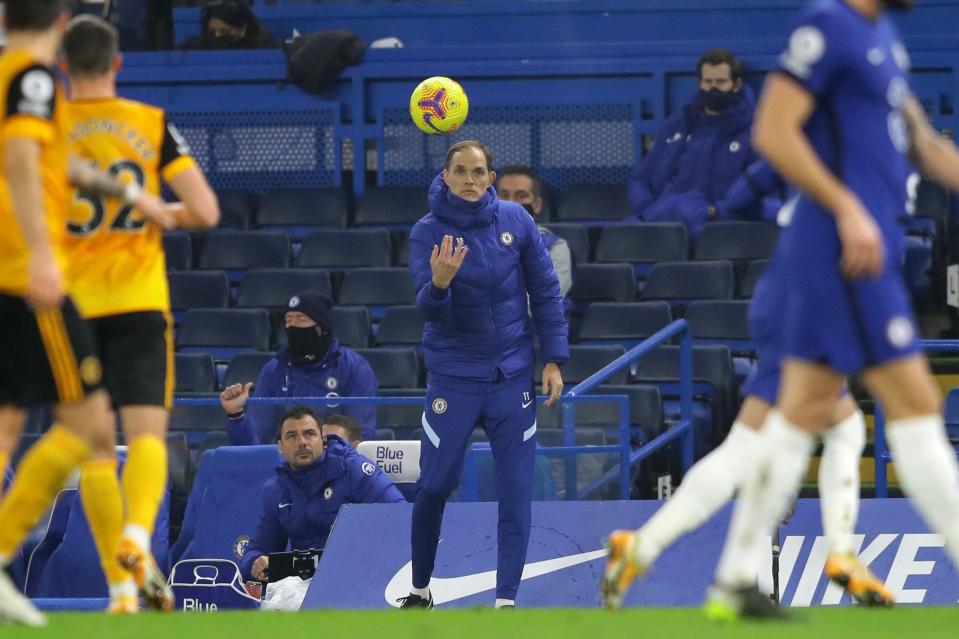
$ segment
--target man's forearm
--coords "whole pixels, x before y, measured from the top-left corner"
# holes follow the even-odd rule
[[[15,215],[26,242],[31,251],[51,250],[44,213],[43,188],[39,165],[39,143],[25,138],[10,140],[4,145],[3,158],[3,168]]]
[[[951,141],[943,137],[936,136],[927,140],[919,153],[920,167],[923,173],[942,185],[954,191],[959,192],[959,151]]]
[[[91,164],[76,156],[70,156],[69,161],[69,178],[72,185],[82,189],[92,191],[97,194],[112,197],[123,197],[129,201],[134,200],[139,190],[138,185],[131,187],[116,176],[101,171]]]

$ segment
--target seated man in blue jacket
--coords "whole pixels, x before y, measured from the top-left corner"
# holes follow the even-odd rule
[[[629,186],[629,198],[633,216],[643,221],[658,222],[684,222],[691,238],[698,236],[707,221],[718,218],[716,204],[732,185],[757,158],[750,145],[749,139],[755,104],[754,93],[743,82],[744,71],[741,63],[728,50],[714,49],[703,54],[697,65],[700,91],[678,113],[670,117],[657,134],[653,147],[636,168]]]
[[[320,419],[308,406],[296,405],[284,414],[280,423],[278,447],[286,463],[276,469],[276,476],[267,481],[262,490],[262,508],[254,534],[239,564],[244,577],[266,581],[270,553],[293,549],[323,549],[341,505],[348,503],[384,503],[405,502],[403,496],[376,464],[358,454],[350,444],[335,435],[322,436]]]
[[[332,301],[316,290],[307,290],[290,298],[285,318],[288,345],[279,348],[275,357],[262,368],[255,385],[251,382],[234,384],[224,389],[220,395],[221,406],[227,414],[227,432],[233,445],[269,444],[274,441],[275,429],[280,417],[293,402],[270,404],[252,404],[247,411],[247,402],[250,397],[375,397],[378,393],[378,382],[368,362],[353,350],[340,344],[335,337],[331,312]],[[344,406],[331,402],[318,407],[322,414],[343,413],[361,423],[363,439],[376,439],[376,413],[374,405],[356,405]]]

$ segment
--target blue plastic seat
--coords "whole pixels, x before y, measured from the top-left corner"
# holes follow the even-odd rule
[[[167,272],[169,287],[171,309],[178,324],[182,317],[184,311],[193,308],[225,308],[229,306],[230,298],[230,284],[226,271],[189,271],[177,272]]]
[[[609,226],[602,229],[597,246],[595,261],[600,263],[617,262],[630,262],[639,277],[645,277],[655,262],[682,261],[688,259],[689,250],[686,227],[680,223],[640,223],[634,224]]]
[[[555,221],[585,221],[589,222],[618,221],[630,215],[630,208],[627,195],[627,188],[625,184],[603,184],[581,183],[569,185],[559,200],[559,206],[555,217]]]
[[[778,239],[779,227],[771,222],[725,221],[707,223],[694,245],[694,258],[698,261],[728,260],[745,261],[770,258],[775,250]]]
[[[390,235],[386,229],[372,229],[330,230],[314,231],[304,238],[297,262],[298,267],[324,268],[333,271],[360,267],[390,267],[392,260],[392,249]]]
[[[284,231],[292,237],[301,238],[312,228],[319,227],[346,228],[348,219],[349,199],[345,190],[338,188],[308,188],[304,189],[291,189],[267,192],[260,197],[259,209],[255,215],[258,227]]]
[[[285,269],[260,269],[248,271],[239,286],[236,305],[240,307],[256,307],[274,309],[286,309],[291,298],[295,295],[309,289],[317,290],[328,297],[332,297],[332,290],[329,272],[317,269]]]
[[[233,384],[238,383],[256,382],[262,368],[274,357],[272,353],[251,352],[249,353],[239,353],[233,356],[227,365],[221,386],[225,388]]]
[[[734,292],[734,275],[732,263],[728,261],[715,261],[711,262],[661,262],[653,266],[645,283],[642,294],[642,300],[666,300],[675,304],[700,299],[732,299]]]
[[[370,365],[378,381],[380,388],[417,388],[420,384],[420,364],[418,356],[415,350],[407,348],[380,348],[378,349],[357,349],[357,353],[363,357]]]
[[[688,305],[685,316],[695,341],[700,344],[717,343],[727,344],[734,353],[754,351],[755,346],[750,335],[748,319],[749,300],[708,300],[692,302]]]
[[[739,298],[750,298],[753,296],[756,286],[761,278],[764,271],[770,260],[753,260],[749,265],[739,284]]]
[[[374,186],[365,191],[357,204],[354,220],[354,226],[382,226],[390,228],[404,228],[413,225],[429,211],[426,189],[419,187]]]
[[[563,380],[567,388],[586,379],[626,352],[625,346],[619,345],[571,345],[570,350],[570,357],[562,369]],[[628,379],[629,369],[625,367],[608,378],[608,384],[625,384]],[[534,377],[538,382],[541,378],[542,364],[538,366]]]
[[[270,328],[269,315],[265,309],[191,309],[186,312],[177,336],[177,349],[182,352],[209,352],[217,359],[228,359],[237,353],[251,350],[268,351],[270,344]]]
[[[189,233],[182,231],[171,231],[163,234],[163,245],[166,257],[166,269],[169,271],[183,271],[192,269],[193,259],[193,253],[191,237]]]
[[[559,223],[546,223],[547,229],[567,242],[571,252],[578,265],[590,262],[590,242],[588,230],[584,225],[576,223]]]
[[[387,309],[380,322],[375,341],[377,347],[388,346],[417,346],[421,345],[425,319],[419,309],[414,306],[394,306]]]
[[[338,304],[346,306],[354,306],[363,305],[369,307],[371,317],[377,320],[384,315],[387,306],[402,305],[413,305],[415,301],[415,293],[411,275],[406,268],[360,268],[346,272],[338,293]]]
[[[211,233],[205,238],[200,259],[200,268],[223,270],[229,271],[231,282],[238,283],[248,269],[289,268],[291,260],[291,250],[289,237],[285,233],[262,231],[242,231],[220,230]]]
[[[578,303],[599,301],[632,302],[636,295],[636,278],[632,267],[628,264],[585,264],[577,267],[575,280],[569,294],[572,299]]]
[[[176,394],[190,393],[195,394],[216,392],[218,387],[213,357],[207,353],[175,353]]]
[[[227,190],[217,192],[221,216],[219,227],[240,230],[246,230],[250,228],[255,213],[256,203],[256,197],[251,193],[244,191]]]
[[[595,302],[586,307],[578,332],[578,343],[616,343],[631,347],[665,327],[673,320],[669,304],[661,301],[649,302],[619,303]]]

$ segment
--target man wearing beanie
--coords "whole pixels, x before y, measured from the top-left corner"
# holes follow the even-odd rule
[[[279,348],[275,357],[263,367],[254,386],[252,382],[232,384],[220,394],[221,405],[227,414],[227,432],[233,445],[273,444],[279,417],[295,402],[247,405],[247,400],[251,397],[372,397],[378,394],[377,380],[369,364],[353,350],[340,344],[335,336],[331,313],[332,301],[316,290],[306,290],[290,298],[285,318],[288,345]],[[362,424],[363,439],[375,439],[376,421],[375,407],[371,405],[342,406],[332,403],[313,407],[322,415],[337,413],[346,414]]]

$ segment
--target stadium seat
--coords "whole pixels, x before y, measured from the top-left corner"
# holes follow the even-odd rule
[[[417,403],[409,404],[381,404],[377,406],[377,427],[382,428],[387,428],[394,432],[396,439],[408,439],[415,438],[413,434],[421,427],[424,404],[421,398]],[[380,388],[379,397],[413,397],[424,398],[426,389],[421,388]]]
[[[626,352],[626,348],[621,345],[572,345],[570,349],[570,357],[562,369],[563,379],[568,391],[575,384],[581,382]],[[628,379],[628,366],[615,373],[607,379],[609,384],[625,384]],[[535,378],[538,382],[541,378],[542,366],[538,364]]]
[[[584,264],[590,262],[590,243],[588,231],[584,225],[575,223],[549,223],[545,226],[553,233],[566,241],[573,256],[578,264]]]
[[[745,261],[770,258],[774,252],[778,238],[779,228],[776,224],[768,222],[728,221],[707,223],[694,246],[694,259],[698,261],[730,260]]]
[[[654,265],[647,279],[641,295],[643,300],[667,300],[674,304],[699,299],[732,299],[734,291],[734,276],[732,263],[728,261],[715,261],[711,262],[662,262]]]
[[[630,214],[630,208],[627,195],[627,188],[625,184],[571,184],[565,191],[559,201],[559,205],[555,219],[559,221],[589,221],[593,222],[622,220]]]
[[[252,350],[269,351],[270,335],[269,313],[264,309],[190,309],[185,314],[177,336],[177,350],[184,352],[209,352],[217,359],[227,359],[237,353]]]
[[[232,445],[230,441],[229,436],[226,430],[215,430],[204,433],[201,441],[197,449],[196,454],[197,458],[201,458],[204,453],[209,450],[214,450],[220,447]]]
[[[175,372],[176,380],[175,393],[180,394],[188,393],[195,394],[209,394],[217,391],[217,382],[214,361],[211,355],[207,353],[175,353]]]
[[[394,255],[394,266],[408,266],[410,245],[408,233],[400,231],[395,231],[393,236],[393,244],[395,248]]]
[[[685,318],[689,325],[694,339],[698,344],[719,343],[727,344],[734,353],[753,351],[755,347],[749,332],[748,316],[749,300],[708,300],[692,302],[687,306]]]
[[[168,539],[176,539],[181,525],[190,488],[193,472],[188,440],[184,432],[167,432],[165,438],[168,454],[168,488],[170,496],[169,515],[169,532]]]
[[[429,211],[426,189],[419,187],[405,187],[375,186],[367,189],[360,198],[355,214],[354,226],[408,227],[414,224]]]
[[[708,450],[710,436],[714,442],[720,441],[731,424],[735,415],[737,390],[734,379],[732,357],[728,347],[721,345],[693,346],[692,360],[694,395],[712,406],[711,432],[697,433],[698,455]],[[631,378],[632,382],[659,386],[664,398],[675,399],[679,397],[680,346],[667,345],[656,348],[636,363]],[[678,417],[677,410],[678,406],[675,402],[669,407],[663,406],[669,420]]]
[[[618,343],[630,348],[663,328],[672,321],[672,314],[668,303],[660,301],[652,302],[619,303],[601,302],[594,302],[586,308],[579,328],[577,341],[581,343]]]
[[[329,273],[318,269],[260,269],[248,271],[240,284],[237,295],[237,307],[260,307],[272,309],[286,309],[292,296],[309,289],[315,289],[332,299],[332,290]]]
[[[377,347],[390,346],[403,346],[414,345],[418,347],[421,343],[425,320],[420,310],[414,306],[394,306],[387,309],[379,324],[379,328],[375,341]]]
[[[632,267],[627,264],[585,264],[577,267],[575,280],[569,294],[572,299],[581,302],[607,301],[624,302],[632,302],[636,295],[636,278]]]
[[[420,365],[418,355],[414,349],[405,349],[381,348],[379,349],[357,349],[357,353],[363,357],[370,365],[377,379],[380,388],[414,388],[420,386]]]
[[[338,304],[346,306],[364,305],[369,307],[371,319],[377,320],[384,314],[386,306],[397,305],[413,305],[415,301],[415,293],[411,276],[407,268],[360,268],[346,272],[338,294]]]
[[[221,386],[225,388],[233,384],[238,383],[256,382],[263,366],[273,358],[273,354],[269,353],[251,352],[252,353],[239,353],[231,358],[225,372]]]
[[[291,237],[302,237],[309,227],[324,227],[343,228],[347,227],[349,202],[346,191],[339,188],[308,188],[306,189],[290,189],[267,192],[262,195],[256,217],[257,225],[262,228],[267,227],[273,229],[283,228]]]
[[[175,403],[170,413],[169,431],[184,433],[191,449],[195,449],[208,431],[225,430],[227,417],[218,401],[208,404],[193,404]]]
[[[332,312],[332,317],[334,328],[334,333],[340,343],[353,348],[368,348],[370,344],[370,318],[368,309],[364,307],[333,307]],[[287,338],[283,318],[279,317],[276,322],[274,333],[274,345],[278,346],[287,344]]]
[[[396,435],[394,430],[390,428],[377,428],[375,436],[377,441],[392,441],[396,440]]]
[[[658,387],[649,385],[628,384],[630,385],[601,385],[591,394],[604,395],[625,395],[629,398],[630,418],[630,423],[633,428],[633,435],[638,437],[644,443],[656,437],[664,431],[663,415],[662,394]],[[608,438],[616,433],[607,432]],[[615,410],[619,411],[619,407],[614,405]]]
[[[740,282],[739,289],[739,298],[751,298],[760,279],[764,270],[768,264],[770,260],[753,260],[749,265],[743,277]]]
[[[192,308],[225,308],[229,306],[230,298],[230,283],[225,271],[189,271],[177,272],[167,272],[171,308],[178,323],[182,316],[182,312]]]
[[[216,194],[219,201],[221,216],[219,227],[241,230],[246,230],[250,228],[254,215],[256,203],[256,197],[251,193],[244,191],[221,191]]]
[[[385,229],[376,229],[326,230],[312,232],[304,238],[297,262],[298,267],[324,268],[332,271],[363,267],[390,267],[392,260],[392,249],[389,231]]]
[[[617,262],[628,262],[632,264],[638,276],[645,277],[654,263],[668,261],[684,261],[688,259],[689,249],[686,228],[682,223],[643,223],[609,226],[602,229],[597,246],[595,261],[600,263]]]
[[[174,271],[191,270],[193,261],[193,253],[191,237],[189,233],[182,231],[172,231],[163,234],[163,243],[166,259],[166,269],[169,271]]]
[[[231,283],[239,282],[246,270],[261,268],[289,268],[291,259],[290,238],[284,233],[264,231],[239,231],[221,230],[209,234],[205,239],[200,259],[200,268],[225,270],[230,271]]]
[[[944,404],[944,418],[946,429],[950,439],[955,443],[959,438],[959,388],[952,388],[947,395]]]

